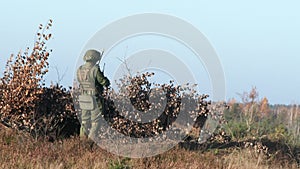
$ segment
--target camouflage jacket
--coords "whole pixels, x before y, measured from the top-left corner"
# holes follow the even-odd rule
[[[103,71],[102,73],[98,65],[92,65],[92,64],[88,62],[78,68],[77,73],[77,78],[80,84],[80,88],[82,92],[82,94],[87,94],[92,95],[99,96],[102,94],[104,86],[107,87],[110,85],[110,82],[108,78],[104,76],[104,75]]]

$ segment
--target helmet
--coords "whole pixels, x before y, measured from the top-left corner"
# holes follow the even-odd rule
[[[84,61],[97,61],[101,59],[102,55],[101,53],[96,50],[88,50],[85,54],[83,58]]]

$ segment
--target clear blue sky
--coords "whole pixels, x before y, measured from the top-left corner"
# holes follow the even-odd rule
[[[155,0],[149,1],[102,1],[98,0],[74,1],[33,1],[12,0],[0,2],[0,69],[4,69],[5,62],[12,52],[16,54],[19,50],[32,47],[34,36],[39,23],[45,23],[51,17],[54,21],[54,26],[52,30],[54,37],[48,44],[53,50],[50,60],[50,66],[57,66],[61,74],[67,69],[66,75],[62,81],[63,85],[71,85],[77,58],[86,42],[101,28],[113,21],[129,15],[148,12],[155,12],[173,15],[185,20],[197,27],[209,40],[217,51],[225,73],[227,98],[238,97],[237,92],[249,91],[252,86],[256,86],[262,98],[266,96],[271,103],[300,103],[300,80],[299,76],[300,72],[300,1],[296,0],[279,1],[273,0],[263,0],[242,1],[234,0],[218,1],[214,0],[208,1],[176,1],[172,0],[159,1]],[[57,81],[55,69],[51,68],[46,81]]]

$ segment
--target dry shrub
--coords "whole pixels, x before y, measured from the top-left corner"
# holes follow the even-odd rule
[[[152,75],[147,73],[140,76],[138,75],[134,77],[125,77],[120,85],[119,84],[120,92],[116,93],[113,91],[108,91],[104,93],[106,109],[105,110],[103,116],[110,124],[114,128],[119,132],[124,134],[128,136],[141,137],[152,137],[160,133],[172,124],[176,118],[180,110],[179,108],[181,100],[178,96],[177,90],[171,85],[162,85],[162,91],[166,92],[167,104],[166,108],[161,112],[155,112],[159,117],[151,121],[143,123],[138,123],[140,117],[144,115],[144,111],[150,108],[149,96],[150,88],[150,84],[147,79],[147,77]],[[124,104],[128,98],[129,98],[133,106],[132,108],[130,103]],[[125,117],[132,116],[134,120]],[[136,111],[138,110],[142,112]]]
[[[118,87],[118,92],[110,88],[105,90],[102,97],[104,98],[104,107],[103,116],[110,126],[120,133],[137,138],[153,137],[158,135],[169,129],[171,127],[177,126],[191,129],[192,126],[199,127],[203,127],[207,118],[207,114],[215,115],[219,107],[211,106],[211,102],[206,100],[209,96],[204,94],[202,95],[198,94],[195,89],[195,85],[188,85],[176,86],[172,81],[168,84],[159,84],[151,83],[147,80],[155,74],[147,72],[142,74],[138,74],[135,76],[127,76],[122,78],[117,85]],[[80,93],[74,90],[74,99],[76,104],[76,96]],[[150,103],[149,98],[151,98],[154,103]],[[177,121],[179,114],[181,117]],[[143,117],[147,121],[142,121]],[[188,134],[185,131],[183,135]]]
[[[76,114],[73,108],[72,101],[70,94],[62,87],[53,85],[47,88],[44,83],[44,76],[48,71],[49,66],[48,59],[52,50],[47,49],[46,43],[52,36],[49,30],[53,24],[51,19],[44,27],[41,23],[36,36],[36,40],[32,52],[28,47],[24,53],[20,52],[15,56],[11,55],[6,64],[6,70],[4,71],[4,75],[0,80],[0,120],[7,126],[20,130],[24,130],[29,132],[35,136],[48,136],[52,135],[51,138],[61,136],[62,132],[69,124],[70,118],[76,130]]]

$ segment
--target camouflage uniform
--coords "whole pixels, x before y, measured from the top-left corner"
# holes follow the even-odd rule
[[[81,119],[82,123],[80,131],[80,137],[85,137],[89,136],[90,138],[94,138],[100,126],[99,122],[103,107],[103,98],[101,97],[104,87],[109,87],[110,83],[107,77],[104,76],[99,67],[96,63],[101,59],[102,55],[98,51],[94,50],[88,50],[85,54],[83,59],[87,62],[80,66],[77,71],[77,78],[80,84],[81,95],[79,97],[79,101],[80,107],[82,111]]]

